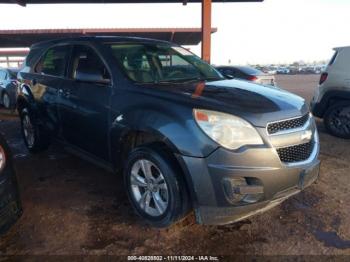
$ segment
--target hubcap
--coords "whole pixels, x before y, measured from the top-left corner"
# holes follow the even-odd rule
[[[341,107],[343,108],[339,108],[333,111],[330,118],[330,127],[337,133],[344,135],[350,135],[350,107]]]
[[[23,118],[23,128],[24,136],[29,147],[32,147],[34,144],[34,129],[30,119],[28,115],[25,115]]]
[[[5,108],[9,108],[10,106],[10,100],[9,96],[5,93],[3,96],[3,104]]]
[[[146,213],[151,216],[160,216],[165,213],[168,206],[169,195],[168,192],[168,188],[163,175],[158,167],[152,162],[145,159],[141,159],[136,161],[133,165],[131,169],[130,181],[131,183],[131,191],[134,198],[138,204],[141,209]]]

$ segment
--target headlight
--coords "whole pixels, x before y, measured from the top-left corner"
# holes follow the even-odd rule
[[[212,139],[224,147],[232,150],[237,149],[245,145],[259,145],[263,144],[262,139],[254,127],[246,121],[238,117],[229,114],[213,111],[197,109],[194,109],[194,116],[196,121],[202,130]]]
[[[0,144],[0,173],[4,168],[6,163],[6,159],[5,152],[2,146]]]

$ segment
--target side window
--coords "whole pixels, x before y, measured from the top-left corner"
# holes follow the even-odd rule
[[[78,73],[82,75],[87,78],[91,75],[99,76],[101,81],[110,81],[111,77],[106,67],[101,59],[95,51],[91,47],[83,45],[75,45],[73,51],[71,69],[69,75],[71,79],[76,79]]]
[[[221,71],[224,73],[222,74],[226,75],[235,76],[233,71],[230,69],[225,69]]]
[[[5,80],[6,74],[6,72],[2,70],[0,70],[0,80]]]
[[[67,60],[69,55],[69,46],[65,45],[66,46],[57,46],[50,49],[49,49],[43,57],[36,66],[35,68],[35,72],[42,74],[55,76],[62,77],[65,75],[66,65]]]

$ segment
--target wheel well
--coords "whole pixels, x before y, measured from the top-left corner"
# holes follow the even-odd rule
[[[350,98],[336,97],[331,97],[328,102],[327,108],[328,108],[334,105],[334,104],[346,102],[350,103]]]
[[[166,142],[166,138],[160,135],[148,132],[140,131],[131,131],[122,138],[123,143],[122,144],[122,148],[120,152],[121,159],[121,164],[125,162],[130,152],[135,148],[141,146],[155,146],[160,147],[167,152],[172,154],[177,151],[173,146],[168,146],[170,145]]]
[[[17,101],[17,109],[20,114],[21,112],[28,104],[26,100],[22,98],[19,98]]]
[[[179,152],[175,146],[170,144],[165,137],[157,134],[147,132],[139,131],[130,131],[127,135],[123,136],[122,141],[123,141],[122,148],[119,152],[119,158],[117,162],[117,168],[119,167],[123,167],[127,160],[129,153],[134,149],[138,147],[143,146],[151,147],[154,149],[160,149],[165,153],[171,158],[175,168],[181,172],[181,176],[184,182],[188,196],[193,200],[193,194],[190,188],[191,181],[187,180],[191,178],[186,176],[186,171],[182,167],[175,155],[175,154]],[[122,168],[120,168],[117,170],[122,172]]]

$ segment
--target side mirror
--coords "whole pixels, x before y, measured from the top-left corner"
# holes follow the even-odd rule
[[[75,78],[77,81],[84,82],[94,83],[103,84],[110,84],[110,79],[105,79],[102,74],[102,73],[96,70],[90,69],[79,69],[79,67],[76,71]]]

